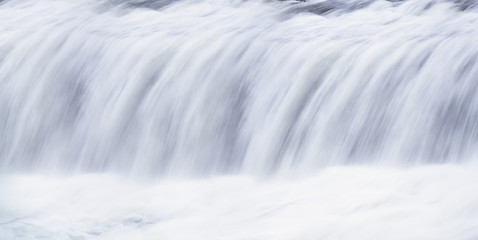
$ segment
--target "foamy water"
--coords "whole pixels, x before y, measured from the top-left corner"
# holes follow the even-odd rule
[[[256,180],[246,176],[235,176],[188,180],[165,180],[157,182],[133,182],[116,175],[94,174],[62,178],[35,175],[2,177],[1,181],[0,222],[0,239],[49,239],[53,240],[74,239],[195,239],[285,239],[289,240],[302,239],[472,239],[478,238],[478,192],[476,168],[468,168],[450,165],[425,167],[403,170],[380,168],[360,168],[348,167],[328,168],[308,178]]]
[[[478,13],[476,1],[418,0],[395,1],[375,0],[281,1],[189,0],[0,0],[0,240],[34,239],[63,240],[110,239],[192,239],[196,240],[227,239],[291,239],[459,239],[478,239],[478,186],[477,182],[478,112]]]

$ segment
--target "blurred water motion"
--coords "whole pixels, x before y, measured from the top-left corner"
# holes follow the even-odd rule
[[[102,1],[10,0],[0,4],[0,167],[4,172],[29,170],[80,171],[115,171],[152,176],[221,174],[239,172],[258,174],[308,170],[330,165],[365,163],[393,165],[472,161],[477,145],[478,102],[476,95],[478,68],[476,61],[478,50],[477,11],[472,3],[418,0],[399,2],[377,1],[278,2],[238,1]],[[321,14],[312,14],[321,6],[328,6]]]
[[[291,180],[280,179],[259,181],[246,176],[224,176],[219,178],[201,179],[162,180],[158,182],[139,183],[126,180],[121,176],[103,174],[74,176],[67,178],[49,177],[34,175],[12,176],[2,179],[0,203],[0,238],[7,240],[47,239],[52,240],[71,240],[82,239],[103,240],[160,239],[195,240],[223,239],[240,240],[257,239],[268,240],[325,239],[340,240],[345,239],[355,240],[384,239],[396,240],[411,239],[461,240],[474,239],[478,236],[478,192],[476,168],[471,169],[444,165],[432,167],[419,167],[407,170],[373,168],[335,167],[326,168],[316,176]]]
[[[473,0],[364,0],[287,1],[235,0],[0,0],[0,239],[116,239],[474,239],[478,236],[476,169],[478,144],[478,2]]]

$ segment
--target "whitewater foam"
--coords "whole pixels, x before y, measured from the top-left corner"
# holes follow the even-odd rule
[[[244,176],[233,176],[202,179],[165,180],[150,182],[125,180],[123,176],[102,174],[93,174],[70,177],[59,177],[35,175],[3,176],[0,181],[0,238],[5,240],[40,239],[62,240],[67,239],[196,239],[369,239],[473,239],[478,237],[478,192],[476,168],[450,165],[442,165],[399,170],[386,168],[340,167],[325,169],[309,177],[294,179],[279,179],[259,180]]]
[[[275,239],[464,239],[478,239],[478,187],[477,183],[478,100],[476,96],[478,69],[478,14],[475,1],[421,0],[395,1],[330,0],[326,1],[150,0],[0,0],[0,240],[47,239],[51,240],[122,239]]]

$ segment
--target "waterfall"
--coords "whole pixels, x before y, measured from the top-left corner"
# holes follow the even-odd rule
[[[0,0],[0,240],[151,240],[304,240],[308,239],[333,240],[407,239],[462,240],[478,239],[478,22],[478,0],[82,0]]]
[[[478,42],[477,13],[472,2],[457,2],[418,0],[401,2],[375,1],[276,2],[211,0],[159,1],[111,1],[9,0],[0,5],[0,167],[2,171],[114,171],[151,176],[226,173],[245,173],[264,174],[315,169],[330,165],[359,164],[407,165],[471,161],[478,145],[478,100],[476,96],[478,69]]]

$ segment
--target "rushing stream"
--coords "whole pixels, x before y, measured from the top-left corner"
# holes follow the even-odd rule
[[[225,0],[0,0],[0,240],[44,239],[53,240],[120,239],[262,240],[373,239],[478,239],[478,0],[327,0],[323,1]]]

